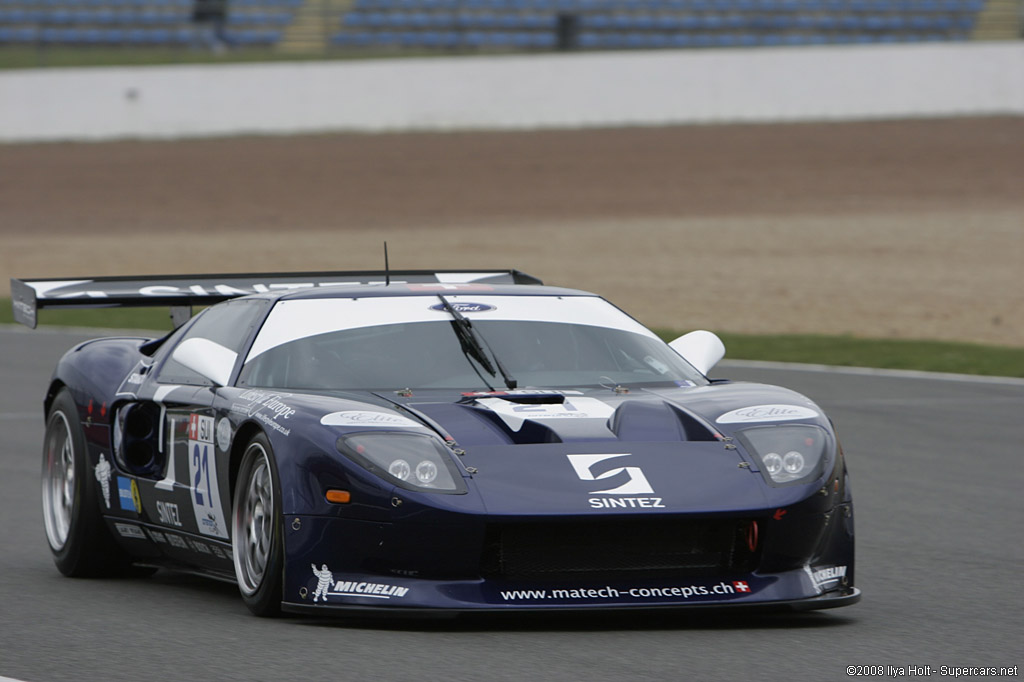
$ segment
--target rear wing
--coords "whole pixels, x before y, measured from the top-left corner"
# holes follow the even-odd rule
[[[170,306],[175,328],[189,319],[192,305],[209,305],[232,298],[258,293],[318,287],[366,284],[435,283],[543,284],[539,279],[514,269],[506,270],[451,271],[413,270],[233,274],[216,274],[100,277],[87,279],[11,279],[10,283],[14,320],[31,328],[36,328],[38,310],[46,308],[56,309],[120,307],[153,307]]]

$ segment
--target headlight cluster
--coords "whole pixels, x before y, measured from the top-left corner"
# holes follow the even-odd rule
[[[465,493],[465,486],[446,447],[436,438],[425,435],[388,432],[384,433],[361,433],[341,437],[337,443],[339,451],[375,474],[405,489],[449,493]]]
[[[821,473],[829,441],[826,431],[818,426],[804,425],[783,425],[747,428],[737,434],[750,453],[759,460],[761,472],[772,486],[811,481]]]

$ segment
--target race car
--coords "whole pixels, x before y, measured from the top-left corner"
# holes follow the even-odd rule
[[[101,576],[175,568],[235,582],[253,614],[340,614],[369,609],[394,614],[549,610],[731,608],[821,609],[855,604],[853,503],[844,455],[828,416],[809,398],[784,388],[707,378],[725,351],[717,335],[696,330],[668,343],[597,294],[549,286],[519,271],[389,271],[11,280],[15,319],[34,328],[40,307],[169,305],[177,328],[160,338],[112,337],[78,344],[60,360],[45,392],[42,497],[46,534],[57,568],[67,576]]]

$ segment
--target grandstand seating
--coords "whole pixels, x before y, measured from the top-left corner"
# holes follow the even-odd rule
[[[208,42],[208,30],[197,26],[192,20],[193,0],[0,0],[0,44],[33,44],[143,46],[185,46],[202,45]],[[271,45],[277,42],[303,0],[230,0],[224,34],[231,45]]]
[[[349,11],[334,16],[335,24],[326,29],[331,45],[349,48],[502,49],[553,50],[570,26],[572,45],[585,49],[684,48],[966,40],[987,0],[352,0]],[[0,0],[0,44],[133,45],[183,46],[204,44],[209,35],[192,22],[193,0]],[[277,45],[304,0],[231,0],[225,33],[231,45]]]
[[[586,49],[603,49],[721,47],[967,40],[985,0],[355,0],[352,10],[343,15],[331,42],[336,45],[351,47],[489,48],[504,49],[528,48],[551,49],[557,44],[559,15],[572,16],[575,46]]]

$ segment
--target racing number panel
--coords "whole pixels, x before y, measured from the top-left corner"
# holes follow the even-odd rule
[[[217,572],[231,572],[230,525],[230,489],[222,485],[221,468],[226,473],[228,463],[217,459],[214,413],[211,407],[176,406],[172,408],[150,401],[139,401],[121,407],[116,428],[118,432],[116,454],[118,468],[135,476],[117,476],[118,489],[130,486],[134,493],[132,501],[124,494],[119,506],[145,523],[144,534],[167,558],[189,564],[198,563]],[[134,539],[129,532],[115,524],[115,533],[130,541]]]

